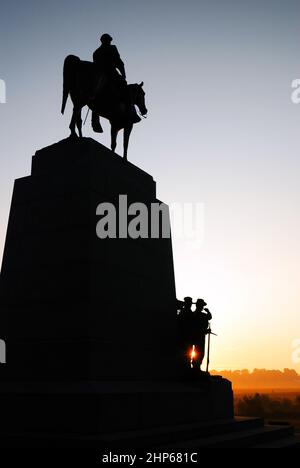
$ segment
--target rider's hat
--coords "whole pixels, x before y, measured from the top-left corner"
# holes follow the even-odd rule
[[[112,41],[114,39],[107,33],[105,33],[101,36],[100,41],[103,43],[108,43]]]

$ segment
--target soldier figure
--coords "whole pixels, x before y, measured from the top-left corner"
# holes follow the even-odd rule
[[[208,309],[204,307],[208,304],[202,299],[198,299],[196,303],[196,308],[194,313],[193,342],[195,349],[195,356],[193,360],[195,367],[201,368],[205,353],[205,340],[206,334],[210,333],[209,322],[213,317]]]
[[[120,80],[118,81],[126,85],[126,76],[124,64],[120,57],[120,55],[116,46],[111,44],[112,38],[109,34],[105,33],[100,37],[101,45],[94,53],[93,56],[93,60],[100,72],[105,74],[105,77],[110,80]]]
[[[111,44],[113,39],[109,34],[105,33],[100,37],[101,45],[93,54],[93,61],[99,71],[99,80],[94,93],[96,97],[102,93],[103,89],[109,88],[109,93],[118,97],[122,95],[126,98],[127,94],[126,89],[127,84],[124,64],[116,46]],[[98,115],[93,110],[92,115],[92,127],[95,132],[99,133],[103,132]],[[141,120],[137,114],[134,105],[131,103],[129,98],[126,99],[129,99],[127,103],[130,110],[130,116],[134,124]]]

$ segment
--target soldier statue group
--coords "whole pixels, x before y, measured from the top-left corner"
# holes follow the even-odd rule
[[[199,299],[194,303],[192,297],[185,297],[183,301],[177,301],[177,311],[178,329],[181,352],[187,355],[192,368],[200,370],[202,365],[205,353],[205,339],[208,334],[207,369],[208,372],[210,335],[212,333],[208,322],[213,318],[210,312],[206,307],[207,303],[203,299]],[[192,310],[193,303],[195,306],[195,310]]]

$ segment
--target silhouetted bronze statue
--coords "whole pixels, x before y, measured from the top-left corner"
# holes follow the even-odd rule
[[[109,93],[112,98],[120,98],[123,94],[128,100],[127,105],[130,110],[133,123],[138,123],[141,119],[137,114],[133,102],[131,102],[130,97],[126,92],[126,76],[124,64],[116,46],[111,44],[112,38],[109,34],[105,33],[100,37],[101,45],[93,54],[93,60],[99,74],[99,80],[95,90],[95,97],[100,96],[104,92]],[[102,133],[103,131],[99,118],[95,110],[92,113],[92,127],[95,132]]]
[[[120,75],[125,82],[126,80],[126,76],[124,64],[121,58],[116,46],[111,44],[113,39],[109,34],[105,33],[100,37],[101,45],[94,53],[93,56],[93,60],[101,72],[105,73],[107,77],[109,77],[112,79],[118,79]],[[119,69],[120,74],[117,71]]]
[[[201,369],[201,366],[204,358],[205,352],[205,339],[207,334],[210,333],[209,322],[212,318],[210,311],[204,307],[208,304],[202,299],[198,299],[196,302],[196,308],[194,314],[194,318],[193,343],[195,352],[195,356],[193,360],[193,365]]]
[[[142,116],[146,116],[147,110],[145,103],[145,94],[142,88],[144,83],[127,85],[124,65],[116,47],[111,44],[112,37],[105,33],[101,38],[102,45],[94,52],[94,62],[81,61],[79,57],[72,55],[67,56],[64,63],[64,73],[63,96],[61,112],[64,113],[66,103],[69,93],[73,103],[73,113],[69,128],[72,136],[76,136],[76,126],[80,137],[82,137],[82,127],[81,110],[86,104],[92,111],[92,123],[95,131],[102,132],[98,115],[110,120],[111,128],[111,150],[115,150],[118,131],[124,128],[124,158],[127,159],[128,144],[133,125],[141,120],[135,109],[136,104]]]
[[[197,299],[195,311],[192,310],[193,301],[191,297],[185,297],[183,302],[181,301],[177,301],[178,324],[181,353],[186,356],[190,362],[192,368],[201,370],[201,366],[205,355],[205,338],[208,333],[210,340],[210,334],[212,333],[209,326],[209,321],[211,320],[212,316],[209,310],[204,307],[208,304],[202,299]],[[208,349],[207,370],[208,372],[209,356],[209,351]]]

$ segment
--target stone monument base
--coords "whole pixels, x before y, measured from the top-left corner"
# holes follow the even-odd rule
[[[209,376],[200,382],[189,383],[173,382],[64,382],[2,383],[0,395],[1,403],[1,421],[2,433],[8,434],[17,433],[52,433],[56,436],[67,433],[80,435],[116,433],[127,431],[135,431],[160,427],[223,419],[229,419],[233,417],[233,401],[231,383],[227,380],[217,376]]]

